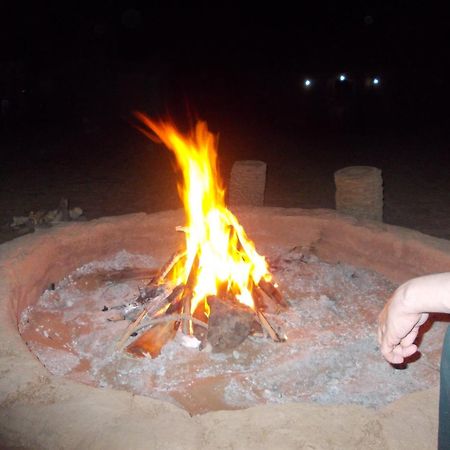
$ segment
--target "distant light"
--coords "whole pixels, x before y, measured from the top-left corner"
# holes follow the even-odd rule
[[[342,82],[346,80],[347,78],[345,74],[341,74],[339,77],[339,80]]]
[[[312,83],[310,79],[305,79],[304,84],[305,87],[310,87]]]
[[[380,83],[380,79],[376,77],[374,79],[373,77],[372,84],[375,85],[379,85]]]

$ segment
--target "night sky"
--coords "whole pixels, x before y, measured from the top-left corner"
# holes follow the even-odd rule
[[[422,230],[447,237],[448,223],[449,114],[448,15],[443,2],[380,1],[300,2],[294,7],[286,2],[272,2],[267,5],[232,2],[122,1],[112,2],[2,2],[0,9],[0,180],[0,220],[42,208],[52,209],[62,196],[86,210],[88,218],[139,211],[152,211],[179,206],[169,155],[133,128],[133,111],[143,111],[154,118],[170,116],[185,131],[197,117],[205,120],[212,132],[220,134],[219,161],[225,180],[235,160],[260,159],[269,163],[267,206],[334,207],[333,171],[349,165],[372,165],[382,169],[385,183],[385,221],[419,228],[417,217],[422,218]]]
[[[381,76],[386,102],[408,112],[413,107],[431,109],[439,114],[445,102],[447,87],[445,67],[448,47],[446,13],[437,6],[431,6],[426,2],[320,2],[320,7],[304,2],[294,7],[282,3],[249,6],[228,2],[143,2],[121,1],[87,5],[70,2],[46,3],[10,2],[2,7],[2,96],[17,97],[19,92],[27,98],[21,100],[27,111],[60,108],[74,113],[87,107],[92,111],[106,109],[119,115],[127,109],[147,109],[154,114],[187,102],[202,113],[216,105],[233,108],[233,103],[260,110],[262,104],[277,112],[303,106],[301,84],[305,75],[322,79],[323,93],[325,81],[343,72],[350,74],[360,85],[364,76]],[[15,81],[6,80],[4,65],[11,61],[20,66]]]
[[[231,3],[195,2],[195,6],[186,2],[129,2],[123,1],[83,6],[59,2],[47,7],[45,2],[36,2],[30,5],[24,2],[10,2],[10,6],[4,6],[2,29],[3,57],[38,59],[43,62],[50,60],[83,57],[121,58],[139,60],[156,57],[167,63],[178,61],[203,66],[243,64],[247,67],[275,64],[297,68],[308,62],[324,67],[335,64],[359,64],[370,63],[391,66],[429,65],[439,63],[439,57],[444,57],[447,46],[445,11],[422,2],[345,2],[323,3],[320,7],[309,6],[306,1],[294,7],[281,4],[249,7]]]

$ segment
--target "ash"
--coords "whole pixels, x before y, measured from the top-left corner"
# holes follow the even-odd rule
[[[114,349],[129,322],[125,320],[110,321],[114,316],[114,307],[132,301],[138,294],[138,289],[147,283],[146,274],[156,270],[156,261],[149,256],[132,254],[122,251],[107,261],[95,261],[81,267],[43,293],[36,305],[24,311],[20,323],[20,331],[29,348],[52,374],[99,387],[122,389],[174,403],[194,414],[221,409],[238,409],[266,403],[313,402],[320,404],[356,404],[378,408],[408,393],[438,384],[440,352],[446,324],[435,320],[424,335],[420,347],[422,356],[402,370],[396,369],[386,363],[379,352],[376,337],[377,317],[384,303],[396,286],[377,273],[343,264],[329,264],[318,259],[308,248],[295,248],[288,252],[282,252],[274,248],[269,258],[274,276],[291,307],[280,315],[268,315],[270,321],[288,336],[287,343],[275,343],[264,337],[250,337],[231,353],[213,353],[192,348],[181,333],[167,344],[158,358],[136,359]]]

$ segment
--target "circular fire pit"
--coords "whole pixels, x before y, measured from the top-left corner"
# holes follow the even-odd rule
[[[139,214],[66,225],[36,233],[2,245],[0,264],[0,290],[2,294],[0,322],[0,354],[1,386],[0,441],[8,446],[31,448],[233,448],[298,448],[304,446],[335,448],[434,448],[437,429],[437,387],[410,394],[379,410],[352,405],[321,406],[309,403],[259,406],[239,411],[219,411],[192,417],[185,411],[170,404],[122,391],[94,388],[51,375],[30,352],[18,332],[18,319],[25,308],[35,303],[44,290],[53,282],[61,279],[76,268],[91,261],[104,258],[123,250],[151,255],[162,263],[178,246],[183,237],[172,230],[183,221],[182,211],[169,211],[151,215]],[[408,230],[381,224],[363,223],[340,216],[331,211],[309,211],[294,209],[252,208],[237,210],[237,215],[262,254],[269,254],[273,244],[289,249],[298,246],[312,246],[322,260],[334,263],[338,261],[373,270],[398,283],[421,274],[450,271],[450,243]]]

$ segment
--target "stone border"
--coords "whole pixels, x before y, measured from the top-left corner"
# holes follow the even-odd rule
[[[181,211],[167,211],[151,215],[139,214],[105,218],[85,223],[69,223],[26,236],[0,245],[0,443],[8,448],[53,449],[114,449],[167,448],[174,449],[227,448],[305,448],[424,449],[436,447],[438,389],[434,388],[408,395],[380,410],[375,410],[357,406],[322,406],[311,404],[264,405],[237,411],[220,411],[192,417],[186,412],[170,404],[122,391],[94,388],[51,375],[28,350],[17,331],[17,318],[25,307],[33,303],[50,283],[61,278],[80,265],[123,249],[135,252],[148,252],[162,260],[176,248],[181,237],[172,229],[183,221]],[[297,245],[313,245],[320,257],[331,262],[339,260],[374,269],[399,282],[416,275],[434,272],[450,271],[450,241],[430,237],[414,231],[377,223],[361,222],[341,216],[333,211],[271,208],[240,208],[236,213],[263,254],[270,249],[275,235],[278,244],[290,248]]]

